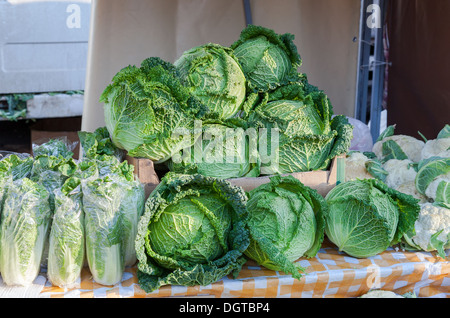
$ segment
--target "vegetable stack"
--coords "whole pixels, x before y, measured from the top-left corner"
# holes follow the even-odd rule
[[[158,57],[151,57],[143,61],[140,67],[128,66],[118,72],[104,91],[99,101],[103,102],[106,126],[115,145],[127,151],[129,156],[152,159],[157,165],[167,165],[172,172],[227,178],[320,170],[328,169],[331,159],[348,151],[352,137],[352,127],[343,115],[333,116],[333,110],[329,99],[325,93],[309,83],[306,74],[297,71],[302,63],[292,34],[278,34],[272,30],[261,26],[249,25],[241,33],[239,38],[229,48],[212,42],[186,50],[173,64]],[[277,130],[277,138],[262,134],[255,137],[244,134],[244,140],[233,144],[221,142],[221,139],[231,140],[239,135],[228,138],[224,137],[226,128],[236,129],[239,125],[246,132],[252,129],[259,132]],[[207,137],[211,124],[218,128],[219,133]],[[247,147],[256,143],[256,153]],[[180,152],[189,154],[183,156]],[[211,163],[211,153],[214,159]]]
[[[0,231],[0,273],[5,284],[26,286],[30,285],[41,271],[41,267],[45,268],[50,282],[55,285],[66,288],[75,287],[79,281],[81,270],[87,264],[96,282],[107,285],[114,285],[121,280],[125,266],[133,265],[137,260],[134,245],[138,221],[143,212],[145,197],[143,187],[133,174],[133,166],[121,161],[120,152],[110,141],[109,133],[101,127],[94,133],[79,132],[84,154],[79,162],[74,160],[68,144],[61,140],[55,139],[33,148],[35,157],[11,154],[0,160],[0,210],[1,214]]]

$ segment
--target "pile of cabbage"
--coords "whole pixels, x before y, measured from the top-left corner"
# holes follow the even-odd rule
[[[111,143],[108,132],[101,128],[93,133],[79,132],[83,152],[81,160],[73,159],[73,145],[62,139],[53,139],[40,145],[33,145],[33,156],[21,154],[10,153],[0,159],[0,273],[4,283],[8,285],[29,286],[40,273],[45,274],[53,285],[68,288],[78,285],[83,267],[88,267],[95,281],[101,284],[113,285],[119,282],[126,267],[137,263],[134,242],[139,218],[143,212],[145,200],[143,187],[134,175],[134,167],[120,158],[121,152]]]
[[[330,100],[324,92],[308,82],[306,74],[297,71],[302,63],[292,34],[277,34],[273,30],[259,26],[249,25],[240,33],[240,37],[229,48],[212,42],[187,50],[173,63],[154,57],[147,58],[138,66],[127,66],[117,73],[101,95],[100,101],[104,106],[105,123],[114,144],[127,152],[130,157],[149,158],[158,166],[167,166],[171,172],[223,178],[254,177],[258,176],[327,169],[333,157],[347,152],[352,138],[352,127],[343,115],[334,116]]]
[[[404,230],[402,235],[397,237],[396,241],[405,249],[427,251],[436,251],[442,258],[446,257],[446,249],[450,249],[450,125],[446,124],[433,139],[427,139],[419,133],[420,137],[416,138],[408,135],[395,134],[395,125],[390,126],[380,135],[375,143],[371,152],[348,152],[346,160],[346,181],[352,183],[357,182],[382,181],[392,191],[408,195],[416,200],[419,207],[418,217],[413,222],[413,226]]]
[[[305,269],[297,262],[301,257],[309,258],[314,257],[319,250],[324,238],[324,216],[328,210],[324,199],[317,191],[306,186],[292,176],[272,176],[270,182],[262,185],[246,194],[241,187],[232,185],[228,180],[195,174],[177,174],[169,171],[146,201],[145,211],[139,222],[135,245],[138,260],[137,267],[137,276],[140,287],[147,292],[152,292],[164,285],[204,286],[215,282],[228,275],[237,278],[242,268],[249,259],[266,268],[291,274],[295,278],[300,280]]]

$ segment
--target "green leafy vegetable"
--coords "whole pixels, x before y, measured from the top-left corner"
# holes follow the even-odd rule
[[[297,79],[297,69],[301,64],[301,58],[293,41],[295,36],[288,33],[281,35],[276,34],[273,30],[260,26],[250,25],[241,31],[240,37],[231,47],[240,64],[249,84],[250,89],[257,91],[267,91]]]
[[[268,130],[267,134],[263,134],[259,141],[259,151],[262,165],[261,170],[262,174],[280,174],[325,169],[327,168],[332,158],[338,155],[343,154],[348,150],[352,137],[352,128],[345,116],[339,115],[332,118],[332,107],[327,96],[321,90],[313,91],[306,95],[303,84],[296,82],[280,87],[264,96],[248,114],[248,119],[254,126]],[[273,131],[278,131],[278,140],[274,140],[272,136]]]
[[[438,133],[437,139],[450,138],[450,125],[448,124],[446,124],[442,130]]]
[[[26,177],[30,177],[34,161],[32,157],[29,156],[23,157],[16,154],[10,154],[0,160],[0,172],[11,174],[13,180],[17,180]]]
[[[324,198],[314,190],[305,186],[298,180],[290,176],[283,177],[279,176],[273,176],[269,183],[261,185],[250,192],[247,207],[249,215],[248,226],[250,233],[251,243],[245,252],[246,256],[254,260],[259,264],[267,268],[291,273],[293,277],[299,279],[303,276],[298,272],[303,269],[294,262],[301,257],[314,257],[319,249],[324,237],[324,214],[327,208]]]
[[[190,286],[195,285],[206,285],[217,281],[228,274],[233,274],[235,278],[245,261],[243,253],[249,244],[249,235],[245,225],[247,215],[245,194],[240,187],[233,186],[225,180],[197,175],[183,175],[168,173],[147,200],[144,214],[140,219],[136,241],[136,250],[138,261],[138,278],[140,286],[147,292],[153,291],[164,285],[171,284]]]
[[[141,67],[131,66],[126,67],[117,73],[114,77],[111,84],[105,89],[100,98],[100,102],[104,102],[104,110],[106,126],[113,142],[118,148],[126,150],[130,156],[148,158],[156,162],[163,162],[182,149],[190,146],[196,141],[187,134],[192,131],[195,119],[200,118],[208,111],[207,107],[199,102],[191,93],[188,88],[181,84],[176,70],[173,65],[153,56],[143,61]]]
[[[404,234],[412,230],[419,213],[420,208],[418,204],[418,200],[409,195],[404,194],[390,188],[377,179],[363,179],[345,182],[338,185],[327,194],[325,199],[329,207],[329,212],[325,215],[326,223],[325,232],[327,236],[340,250],[354,257],[362,258],[373,256],[400,242]]]
[[[234,116],[241,108],[246,96],[246,79],[231,49],[215,44],[210,43],[205,45],[195,47],[183,53],[179,59],[174,64],[178,71],[185,86],[191,87],[194,95],[204,104],[208,106],[212,112],[217,114],[221,118],[229,118]]]
[[[49,247],[47,269],[47,274],[50,281],[53,285],[61,287],[72,287],[80,276],[84,263],[85,248],[84,229],[84,215],[82,205],[81,178],[71,177],[64,184],[61,188],[57,188],[54,192],[55,196],[55,209],[49,237]]]
[[[251,129],[244,121],[239,118],[233,118],[226,120],[204,120],[202,126],[202,138],[198,138],[195,144],[191,148],[184,150],[188,153],[177,159],[173,157],[169,165],[170,170],[177,173],[192,174],[198,173],[207,176],[220,178],[224,179],[242,177],[258,177],[260,174],[260,163],[257,148],[257,133],[256,129]]]
[[[72,151],[75,147],[77,143],[71,143],[65,138],[55,138],[41,144],[32,144],[33,157],[37,157],[42,155],[58,157],[61,156],[66,159],[74,157]]]
[[[49,202],[51,211],[54,211],[54,190],[61,187],[64,183],[77,169],[77,165],[73,158],[66,158],[61,155],[58,157],[51,155],[40,155],[34,158],[33,165],[31,171],[30,179],[44,186],[49,193]]]
[[[8,285],[18,285],[27,286],[31,284],[37,276],[39,272],[44,248],[48,235],[51,219],[51,212],[48,199],[49,195],[48,191],[41,185],[26,178],[16,180],[8,186],[4,201],[0,226],[0,271],[4,282]]]
[[[142,185],[136,180],[131,172],[133,167],[125,162],[110,168],[108,173],[101,175],[96,179],[90,179],[82,182],[83,202],[83,210],[85,214],[85,228],[86,254],[89,268],[96,282],[106,285],[114,285],[121,280],[125,266],[132,265],[135,261],[134,239],[136,234],[137,222],[143,211],[145,195]]]
[[[123,151],[115,146],[112,141],[109,133],[106,127],[99,127],[93,132],[78,131],[78,135],[80,140],[82,151],[82,159],[88,158],[89,159],[95,159],[100,156],[107,155],[117,157],[120,161],[123,156]]]

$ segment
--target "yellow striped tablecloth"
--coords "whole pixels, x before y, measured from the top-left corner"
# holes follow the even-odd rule
[[[399,294],[413,292],[418,297],[427,297],[450,298],[450,250],[447,250],[447,259],[439,258],[435,253],[423,252],[412,252],[391,248],[376,256],[363,259],[354,258],[338,251],[335,246],[325,241],[315,258],[307,259],[298,259],[299,264],[306,268],[305,274],[300,281],[280,272],[266,269],[249,260],[244,266],[237,279],[225,277],[217,282],[206,286],[164,286],[151,293],[145,293],[139,286],[136,274],[136,267],[126,268],[122,281],[114,286],[104,286],[94,282],[88,269],[83,269],[77,288],[65,289],[53,286],[47,281],[39,297],[59,298],[63,297],[86,298],[145,298],[168,297],[197,297],[234,298],[340,298],[357,297],[372,289],[380,289],[389,290]]]

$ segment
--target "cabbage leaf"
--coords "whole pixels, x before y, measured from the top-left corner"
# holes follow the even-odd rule
[[[173,65],[156,57],[145,59],[141,64],[141,67],[131,66],[125,67],[114,76],[112,82],[103,92],[100,98],[100,102],[104,103],[104,111],[106,126],[113,142],[118,148],[126,150],[131,157],[138,157],[147,158],[157,162],[164,162],[181,149],[192,145],[195,140],[188,135],[192,131],[195,118],[201,118],[209,109],[192,95],[189,89],[181,84],[178,73]]]
[[[231,49],[217,44],[211,43],[196,47],[184,52],[174,64],[178,71],[181,79],[184,85],[191,88],[193,94],[214,113],[220,118],[230,118],[237,114],[241,109],[246,96],[246,79]]]
[[[136,250],[138,261],[138,270],[137,275],[140,286],[147,292],[151,292],[165,285],[169,284],[190,286],[211,284],[230,274],[236,277],[246,260],[243,254],[249,243],[249,233],[245,226],[247,211],[245,205],[247,199],[243,190],[239,187],[233,186],[225,180],[199,175],[182,175],[169,172],[163,179],[147,200],[144,214],[139,221],[138,232],[136,240]]]
[[[351,256],[361,258],[373,256],[382,252],[390,246],[400,243],[404,234],[413,230],[420,211],[418,200],[413,197],[390,188],[380,180],[374,179],[354,180],[339,184],[326,195],[325,199],[329,207],[328,213],[325,214],[326,225],[325,232],[328,238],[342,251]]]
[[[300,257],[315,257],[324,239],[324,214],[327,208],[324,198],[314,190],[304,185],[298,180],[291,176],[275,176],[270,178],[270,182],[262,185],[250,191],[247,207],[249,214],[248,226],[250,233],[251,242],[244,254],[259,264],[269,269],[291,273],[293,277],[299,279],[303,276],[298,271],[304,271],[296,262]]]

